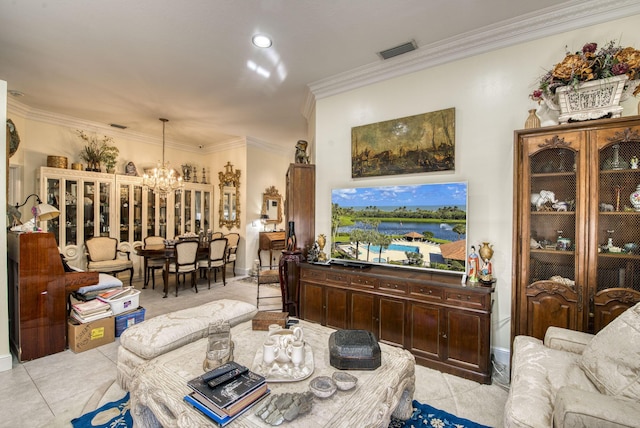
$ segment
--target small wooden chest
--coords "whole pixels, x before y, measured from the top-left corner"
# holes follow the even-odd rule
[[[288,312],[279,312],[263,311],[259,311],[252,320],[252,330],[256,330],[267,331],[270,324],[275,324],[279,325],[283,328],[286,328],[286,324],[288,320]]]

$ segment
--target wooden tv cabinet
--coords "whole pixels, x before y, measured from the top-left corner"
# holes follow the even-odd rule
[[[402,347],[410,351],[415,357],[418,364],[482,383],[491,384],[490,344],[492,297],[493,287],[462,285],[460,275],[372,265],[363,268],[301,263],[300,268],[300,304],[301,318],[337,329],[362,329],[372,331],[381,342]]]

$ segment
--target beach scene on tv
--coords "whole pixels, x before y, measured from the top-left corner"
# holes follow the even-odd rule
[[[465,273],[466,249],[467,182],[332,189],[332,242],[331,259],[343,259],[369,263],[397,265],[407,267],[443,270]]]

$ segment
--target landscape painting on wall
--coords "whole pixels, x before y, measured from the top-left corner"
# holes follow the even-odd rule
[[[332,189],[332,239],[331,258],[370,264],[381,264],[415,268],[443,270],[461,274],[465,272],[466,252],[467,182],[387,186]]]
[[[433,112],[375,123],[352,128],[352,178],[405,174],[450,170],[454,170],[455,164],[455,108],[450,108]]]

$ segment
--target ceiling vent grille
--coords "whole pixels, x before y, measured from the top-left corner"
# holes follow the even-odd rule
[[[418,48],[414,40],[405,43],[395,47],[378,52],[378,55],[384,60],[412,51],[416,50]]]

